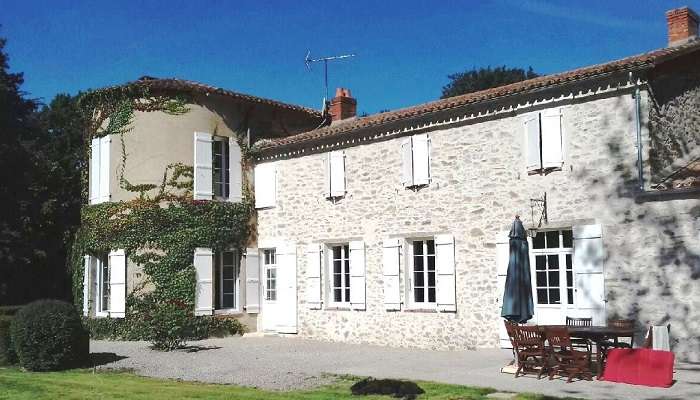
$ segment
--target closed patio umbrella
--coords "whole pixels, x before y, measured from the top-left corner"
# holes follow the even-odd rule
[[[524,323],[533,317],[534,311],[529,260],[529,252],[526,232],[518,216],[516,216],[509,234],[509,260],[502,306],[501,316],[510,321]]]

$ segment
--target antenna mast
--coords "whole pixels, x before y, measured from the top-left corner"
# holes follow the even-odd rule
[[[306,65],[307,69],[311,70],[312,63],[319,62],[324,62],[324,80],[325,96],[323,101],[324,103],[324,111],[325,109],[327,100],[329,96],[328,89],[328,61],[338,60],[348,58],[355,57],[355,54],[349,54],[336,56],[322,57],[314,59],[310,58],[310,50],[308,50],[304,60]]]

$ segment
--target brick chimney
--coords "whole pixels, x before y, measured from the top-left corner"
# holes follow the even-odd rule
[[[675,46],[683,44],[696,39],[698,36],[698,23],[700,20],[695,12],[687,7],[688,6],[670,10],[666,12],[667,23],[668,27],[668,42],[669,46]]]
[[[357,101],[352,97],[349,89],[343,88],[337,88],[335,96],[330,102],[330,106],[329,111],[333,122],[351,118],[356,116],[356,109]]]

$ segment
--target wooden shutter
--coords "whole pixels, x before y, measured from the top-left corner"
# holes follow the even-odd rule
[[[414,185],[413,162],[412,142],[412,138],[409,137],[402,140],[401,145],[402,169],[402,183],[404,187],[409,187]]]
[[[255,208],[265,208],[274,207],[276,203],[276,165],[273,163],[269,163],[265,164],[260,164],[255,167],[254,177],[255,183]]]
[[[296,253],[296,245],[293,243],[285,243],[276,248],[277,271],[278,277],[277,284],[278,296],[277,311],[280,318],[277,328],[279,333],[297,333],[297,294],[296,271],[297,264]]]
[[[321,289],[322,250],[322,245],[315,243],[307,245],[306,252],[306,301],[310,309],[321,309],[322,304]]]
[[[194,255],[194,263],[196,278],[195,307],[195,315],[213,315],[213,269],[214,255],[211,249],[207,248],[196,248]]]
[[[331,198],[332,173],[331,170],[332,166],[331,159],[331,152],[325,154],[324,161],[324,198]]]
[[[362,310],[366,310],[366,280],[365,275],[366,271],[365,254],[365,243],[362,241],[352,241],[349,243],[350,283],[350,304],[352,309]]]
[[[455,292],[456,288],[455,275],[455,254],[454,237],[451,235],[437,235],[435,238],[436,278],[436,306],[439,311],[456,311],[456,297]]]
[[[126,255],[123,249],[110,251],[108,259],[110,279],[109,316],[112,318],[125,318],[126,298]]]
[[[101,203],[110,201],[110,160],[111,142],[111,138],[109,135],[101,138],[100,148],[99,167],[100,174],[99,183],[99,202]]]
[[[428,185],[430,182],[430,139],[427,134],[419,134],[412,137],[413,155],[413,184],[418,186],[421,185]]]
[[[383,263],[384,297],[385,308],[388,310],[401,310],[400,282],[400,267],[401,247],[399,239],[387,239],[383,241]]]
[[[194,191],[193,196],[195,200],[209,200],[213,199],[213,177],[212,154],[212,135],[208,133],[194,132]]]
[[[232,202],[238,202],[242,201],[242,184],[243,186],[242,156],[241,149],[235,137],[229,137],[229,196],[228,200]]]
[[[90,296],[92,295],[92,291],[90,289],[91,279],[92,281],[91,272],[91,267],[92,263],[91,256],[85,254],[84,259],[84,266],[83,289],[83,316],[89,316],[90,300]]]
[[[100,157],[101,151],[100,153],[101,138],[93,138],[91,141],[91,153],[89,173],[89,204],[95,204],[99,202],[100,190]]]
[[[250,314],[259,313],[260,307],[260,269],[259,252],[257,248],[246,248],[245,266],[246,298],[245,311]]]
[[[560,108],[544,110],[541,114],[542,168],[561,168],[563,163],[562,140],[562,114]]]
[[[497,291],[496,289],[497,296],[496,301],[498,314],[497,323],[498,325],[500,348],[513,348],[504,325],[503,320],[500,316],[503,303],[503,299],[510,253],[508,231],[501,231],[496,236],[496,253]]]
[[[602,227],[598,225],[581,225],[573,227],[573,268],[575,275],[575,295],[576,307],[579,311],[579,317],[593,317],[593,325],[605,325],[606,321],[605,314],[605,287],[603,263],[605,258],[602,237]]]
[[[330,173],[330,196],[335,197],[340,197],[344,196],[346,192],[345,161],[345,155],[344,151],[334,151],[329,153]]]
[[[533,171],[540,170],[542,167],[541,161],[540,136],[540,126],[539,113],[532,113],[524,117],[524,125],[526,149],[526,165],[528,171]]]

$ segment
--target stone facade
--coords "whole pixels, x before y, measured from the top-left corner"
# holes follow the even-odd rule
[[[643,324],[671,324],[674,351],[682,358],[700,361],[700,204],[696,197],[667,199],[637,197],[637,153],[633,87],[593,94],[596,90],[559,93],[554,102],[537,106],[513,104],[498,108],[499,114],[428,132],[432,141],[431,157],[432,183],[427,187],[415,191],[401,187],[400,135],[345,146],[347,195],[335,203],[324,198],[324,153],[319,151],[277,160],[277,207],[258,211],[258,241],[286,240],[297,244],[298,325],[300,335],[317,339],[436,349],[466,349],[498,346],[499,315],[495,241],[497,233],[508,228],[516,213],[530,223],[530,199],[547,193],[549,226],[570,226],[581,222],[602,224],[605,253],[605,277],[608,317],[629,317]],[[456,289],[457,313],[386,311],[384,306],[381,241],[387,237],[415,237],[449,232],[455,237]],[[309,243],[347,241],[361,238],[366,244],[366,311],[312,310],[304,303],[306,289],[304,246]],[[554,106],[563,107],[564,168],[545,175],[530,175],[526,172],[522,113]],[[646,116],[642,122],[645,151],[650,147]],[[643,117],[648,115],[649,94],[642,90]]]

